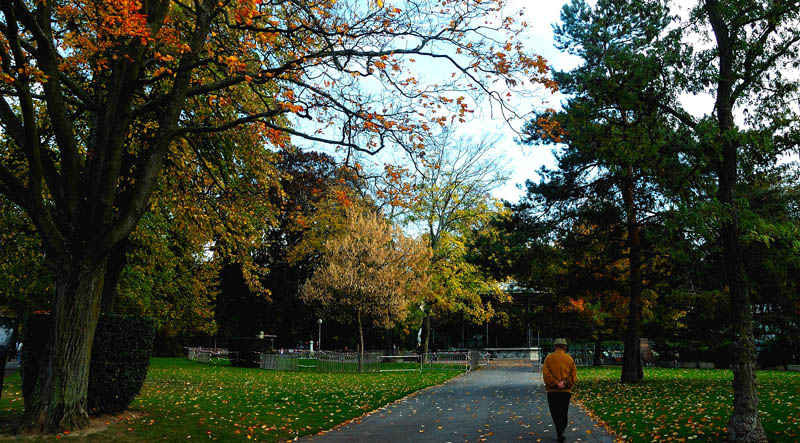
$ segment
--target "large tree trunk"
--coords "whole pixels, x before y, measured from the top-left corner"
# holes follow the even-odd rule
[[[643,372],[640,347],[641,313],[642,306],[641,297],[642,290],[640,226],[637,221],[635,203],[633,198],[634,186],[633,168],[630,164],[627,169],[627,174],[623,181],[623,197],[626,213],[629,249],[629,304],[628,327],[624,343],[623,365],[621,376],[621,383],[637,383],[643,379]]]
[[[728,440],[732,442],[766,442],[767,438],[760,420],[758,409],[759,400],[756,385],[756,354],[753,329],[751,306],[746,281],[742,278],[744,274],[741,258],[735,246],[729,246],[728,243],[736,239],[736,230],[735,222],[723,228],[725,264],[729,285],[735,346],[735,355],[733,372],[734,404],[733,413],[728,423]]]
[[[78,430],[88,426],[88,416],[86,403],[91,349],[100,311],[100,298],[105,263],[92,266],[82,265],[66,266],[55,274],[55,292],[52,311],[53,327],[32,394],[26,401],[21,431],[28,433],[55,433],[65,430]]]
[[[733,413],[728,423],[728,440],[732,442],[751,443],[766,442],[767,438],[759,417],[758,405],[759,401],[756,385],[756,356],[751,305],[739,238],[738,210],[735,198],[735,186],[737,179],[737,144],[726,137],[722,143],[722,163],[719,169],[719,198],[727,212],[723,217],[721,232],[724,268],[729,289],[734,339],[736,344],[734,352],[734,406]],[[720,119],[732,125],[733,119],[731,114],[727,119]]]
[[[754,341],[751,308],[739,238],[738,210],[735,191],[738,179],[738,150],[740,146],[733,111],[735,101],[734,88],[737,74],[734,67],[735,55],[737,49],[737,32],[730,29],[724,18],[724,8],[718,0],[705,0],[703,6],[713,30],[717,45],[719,71],[715,103],[718,133],[711,152],[721,154],[721,161],[716,165],[719,185],[718,196],[724,211],[721,215],[721,236],[723,251],[723,262],[728,285],[732,312],[732,327],[736,344],[734,364],[734,409],[728,424],[728,440],[732,442],[766,442],[767,438],[759,417],[756,384],[755,360],[756,356]]]

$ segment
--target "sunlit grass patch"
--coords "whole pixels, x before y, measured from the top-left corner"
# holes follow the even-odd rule
[[[141,393],[130,406],[145,415],[137,419],[126,419],[102,432],[75,438],[70,434],[70,441],[174,441],[200,438],[213,441],[284,441],[324,430],[362,415],[425,387],[440,384],[458,372],[406,372],[353,374],[271,371],[200,363],[181,359],[153,358]],[[7,378],[0,408],[0,417],[18,415],[22,412],[21,395],[10,395],[19,392],[19,376]]]
[[[619,383],[621,368],[580,368],[575,396],[592,414],[609,425],[620,437],[632,442],[673,441],[706,441],[715,442],[724,440],[727,423],[733,408],[732,370],[674,369],[646,368],[644,381],[636,385],[623,385]],[[758,371],[757,379],[760,402],[759,407],[762,423],[771,442],[794,442],[800,439],[800,373],[771,371]]]

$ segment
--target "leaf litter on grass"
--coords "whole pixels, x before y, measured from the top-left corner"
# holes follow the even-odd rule
[[[607,424],[623,441],[640,442],[665,441],[704,441],[713,442],[725,440],[727,421],[732,411],[733,395],[731,382],[733,377],[732,371],[724,370],[646,368],[644,380],[638,384],[620,384],[620,368],[579,368],[575,397],[594,417]],[[797,399],[800,392],[800,374],[790,372],[758,371],[757,379],[760,401],[759,407],[762,423],[771,440],[777,442],[797,442],[800,426],[800,404]]]
[[[285,441],[325,430],[347,421],[356,419],[389,403],[426,387],[439,384],[454,376],[458,372],[409,372],[366,374],[349,374],[271,371],[199,363],[180,358],[153,358],[142,391],[130,406],[137,415],[120,415],[119,424],[113,420],[99,432],[85,435],[62,434],[71,441],[174,441],[200,438],[211,441]],[[7,377],[0,406],[0,418],[17,418],[23,413],[18,374]]]

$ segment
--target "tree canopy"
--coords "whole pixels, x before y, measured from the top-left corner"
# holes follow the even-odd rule
[[[367,212],[357,207],[348,210],[346,229],[326,242],[322,264],[302,287],[302,298],[308,303],[320,307],[320,311],[332,317],[357,324],[360,345],[359,350],[363,363],[364,345],[363,333],[365,324],[388,328],[405,318],[410,303],[424,298],[426,292],[430,291],[430,280],[429,269],[430,251],[424,243],[410,238],[384,220],[381,214]]]
[[[179,149],[186,140],[235,128],[249,143],[234,142],[232,147],[255,146],[286,147],[292,136],[352,151],[377,152],[389,146],[403,146],[414,152],[422,148],[418,137],[431,126],[469,118],[474,97],[487,97],[507,113],[514,112],[503,99],[510,90],[536,83],[551,87],[543,58],[526,52],[517,36],[527,23],[503,12],[504,1],[408,1],[402,8],[390,5],[373,7],[357,2],[313,0],[271,2],[198,0],[44,1],[13,0],[0,4],[0,123],[3,129],[0,147],[0,192],[24,210],[39,233],[46,263],[54,278],[53,314],[56,330],[44,370],[26,409],[25,430],[53,432],[63,428],[80,429],[87,424],[85,403],[88,357],[98,316],[103,283],[110,255],[128,238],[147,209],[169,153],[195,157],[196,153]],[[426,59],[447,63],[455,75],[449,79],[427,83],[409,68]]]

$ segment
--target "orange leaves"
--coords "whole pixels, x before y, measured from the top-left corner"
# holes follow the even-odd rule
[[[88,2],[80,8],[81,12],[91,16],[96,14],[96,17],[91,17],[100,22],[96,29],[99,40],[104,38],[129,40],[129,38],[138,39],[143,46],[151,39],[150,30],[147,25],[146,16],[141,13],[142,5],[139,0],[116,0],[103,2]],[[75,9],[68,11],[74,16]]]
[[[219,61],[227,66],[229,74],[244,72],[247,70],[247,66],[240,58],[235,55],[229,55],[223,58],[220,56]]]
[[[170,69],[165,67],[158,67],[153,73],[153,77],[157,78],[161,76],[166,73],[167,74],[172,75],[173,73],[174,72]],[[212,99],[212,97],[216,97],[214,96],[209,96],[209,103],[211,103]]]
[[[290,112],[295,113],[300,113],[304,111],[304,107],[302,105],[286,102],[281,102],[279,103],[278,103],[281,107],[282,108]]]
[[[391,206],[396,207],[409,207],[413,203],[416,196],[415,189],[411,181],[413,176],[408,169],[390,164],[384,164],[384,182],[376,192],[377,196]]]
[[[569,307],[580,312],[582,312],[586,310],[586,300],[582,298],[577,299],[569,298],[568,297]]]
[[[147,45],[154,39],[147,24],[147,16],[143,14],[141,0],[89,1],[83,0],[68,2],[56,8],[53,18],[62,23],[79,23],[81,27],[68,27],[63,39],[59,43],[59,48],[64,55],[61,70],[85,68],[104,70],[109,69],[109,60],[114,59],[113,52],[122,50],[126,45],[136,42],[142,45]]]
[[[236,23],[240,24],[251,25],[253,22],[253,18],[259,14],[256,8],[256,2],[253,0],[238,0],[238,6],[234,9],[233,13],[233,17]]]
[[[545,114],[538,117],[536,121],[536,130],[539,136],[544,140],[548,140],[557,143],[562,142],[566,132],[563,128],[560,123],[555,117],[555,110],[551,109],[547,109]]]
[[[333,190],[335,200],[341,205],[348,208],[352,207],[353,203],[348,194],[346,190]]]

